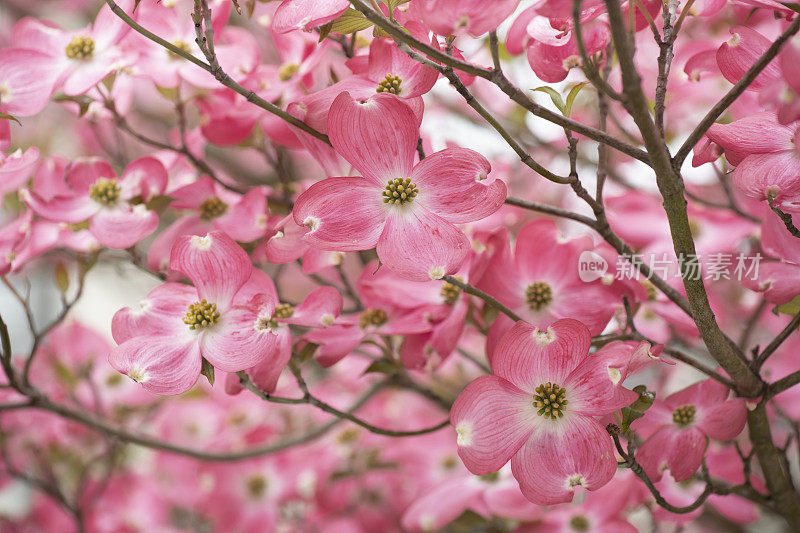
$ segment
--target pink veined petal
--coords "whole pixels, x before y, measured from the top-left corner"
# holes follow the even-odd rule
[[[328,116],[333,102],[341,93],[348,92],[356,100],[360,101],[365,100],[376,94],[377,83],[360,75],[354,75],[321,90],[305,96],[296,105],[304,108],[304,112],[298,113],[297,117],[302,117],[307,124],[324,133],[328,133]]]
[[[609,366],[613,361],[599,352],[586,357],[578,367],[570,373],[562,386],[568,390],[569,410],[588,416],[598,416],[607,414],[629,405],[638,399],[638,394],[622,387],[619,371]]]
[[[644,470],[653,481],[659,481],[662,477],[663,471],[667,466],[667,461],[668,453],[672,446],[672,440],[676,433],[671,425],[665,425],[660,428],[644,441],[641,446],[637,449],[636,454],[637,461],[641,464]]]
[[[742,285],[754,291],[763,292],[765,298],[768,302],[776,304],[783,304],[792,300],[795,296],[800,295],[800,266],[795,264],[778,262],[771,262],[760,265],[756,280],[747,275],[742,281]]]
[[[109,355],[109,362],[115,369],[142,384],[143,388],[152,393],[164,395],[180,394],[190,389],[196,382],[201,370],[201,358],[198,344],[194,342],[178,342],[171,337],[138,336],[113,349]]]
[[[266,257],[269,262],[279,264],[293,262],[302,256],[309,248],[302,238],[309,229],[296,223],[292,214],[290,214],[279,222],[276,226],[276,233],[266,241]]]
[[[716,49],[709,49],[697,53],[691,57],[684,65],[684,71],[690,80],[695,81],[699,81],[705,73],[718,73],[719,70],[716,59]]]
[[[259,363],[246,371],[254,385],[260,390],[266,393],[270,393],[274,391],[281,374],[288,363],[291,357],[292,348],[291,343],[292,340],[289,331],[285,328],[281,328],[276,334],[270,333],[268,340],[267,356]]]
[[[800,167],[800,157],[796,152],[788,151],[775,153],[765,154],[754,154],[746,157],[736,168],[731,175],[734,185],[746,195],[757,200],[766,200],[768,196],[773,196],[775,200],[774,205],[778,207],[788,207],[795,212],[800,204],[800,182],[797,178]]]
[[[766,50],[771,45],[771,41],[753,29],[742,26],[737,26],[729,30],[733,36],[728,42],[722,44],[717,52],[717,61],[721,72],[728,81],[735,84]],[[747,89],[754,90],[759,90],[771,82],[780,78],[780,70],[778,61],[772,60],[767,66],[750,85]]]
[[[506,48],[509,53],[513,55],[518,55],[524,52],[530,38],[527,32],[527,26],[532,19],[537,16],[537,5],[532,5],[521,12],[516,18],[512,24],[507,34],[506,41]]]
[[[156,213],[147,209],[143,204],[132,206],[124,204],[109,208],[104,208],[91,218],[89,228],[91,233],[103,246],[114,249],[127,249],[139,242],[143,238],[151,234],[158,227],[158,217]]]
[[[504,203],[507,192],[505,183],[497,179],[488,184],[484,181],[491,169],[489,162],[481,155],[474,151],[462,148],[450,148],[430,155],[413,168],[411,177],[419,192],[415,200],[444,219],[454,223],[465,223],[482,219],[497,211]]]
[[[412,59],[406,54],[397,48],[390,39],[376,39],[371,43],[369,54],[368,77],[377,84],[390,74],[401,78],[399,97],[408,98],[420,96],[428,92],[433,87],[439,75],[435,70]]]
[[[293,30],[302,29],[309,29],[323,24],[338,17],[349,5],[349,0],[285,0],[278,8],[275,13],[272,24],[272,29],[278,33],[286,33]]]
[[[450,355],[456,347],[461,337],[466,322],[466,318],[469,306],[466,298],[459,298],[448,316],[434,328],[431,344],[439,356],[443,359]]]
[[[48,102],[53,90],[56,79],[57,71],[52,68],[53,62],[51,57],[34,50],[18,48],[6,48],[0,58],[0,86],[4,86],[7,92],[0,103],[3,112],[16,116],[33,116],[43,109]]]
[[[791,140],[793,136],[793,130],[776,122],[774,113],[765,112],[751,115],[727,124],[713,124],[706,134],[708,138],[725,149],[730,150],[747,155],[757,153],[770,153],[794,149]],[[736,165],[739,162],[731,162]]]
[[[451,410],[451,422],[457,432],[458,453],[465,465],[473,474],[484,475],[498,470],[509,461],[512,457],[529,438],[540,419],[533,408],[531,395],[519,389],[511,383],[497,376],[482,376],[469,384],[457,398]]]
[[[479,501],[485,487],[466,477],[459,476],[453,479],[448,479],[430,490],[414,501],[404,513],[401,522],[404,531],[437,531],[456,519],[466,510]]]
[[[541,384],[549,382],[564,386],[568,376],[587,356],[591,340],[588,329],[579,321],[571,319],[563,319],[555,322],[544,331],[524,322],[518,322],[504,335],[495,348],[491,362],[493,373],[510,381],[521,389],[531,393]]]
[[[800,64],[800,47],[791,41],[784,46],[779,55],[779,60],[783,77],[789,86],[796,92],[800,93],[800,72],[798,72],[797,65]]]
[[[299,225],[309,227],[303,238],[309,244],[326,250],[349,251],[364,250],[374,248],[383,230],[386,217],[386,209],[382,199],[382,190],[372,183],[362,178],[335,177],[328,178],[314,184],[299,196],[293,208],[294,221]]]
[[[674,479],[679,482],[690,478],[697,470],[700,466],[707,447],[707,437],[698,429],[691,427],[686,429],[680,430],[674,435],[669,445],[667,460],[670,472]]]
[[[308,327],[324,327],[332,324],[334,319],[339,316],[343,305],[343,301],[339,291],[332,287],[319,287],[310,293],[302,303],[294,309],[293,315],[284,321],[288,323]]]
[[[4,151],[9,149],[11,144],[10,120],[6,119],[0,119],[0,150]]]
[[[390,213],[377,245],[377,254],[382,263],[400,277],[416,281],[426,281],[443,277],[457,272],[471,247],[464,233],[450,223],[420,206],[413,206],[405,212]],[[403,211],[403,206],[391,206],[389,207]]]
[[[76,223],[85,221],[100,210],[100,205],[93,201],[87,196],[56,197],[47,201],[42,200],[37,194],[25,189],[21,189],[20,195],[26,205],[38,215],[46,219],[57,222]]]
[[[189,327],[181,321],[187,311],[189,305],[198,300],[196,288],[187,285],[176,283],[165,283],[152,290],[147,297],[136,306],[123,308],[116,313],[112,320],[112,335],[115,341],[120,344],[134,337],[148,335],[178,336],[187,332]]]
[[[184,273],[196,287],[200,298],[216,304],[221,312],[227,306],[234,296],[250,277],[252,269],[252,264],[246,252],[228,236],[222,232],[214,231],[203,237],[185,235],[178,237],[172,249],[170,261],[170,268]]]
[[[263,237],[268,230],[267,217],[267,200],[265,191],[261,188],[254,188],[244,195],[239,202],[229,207],[226,213],[214,221],[215,227],[226,233],[239,242],[251,242]]]
[[[121,189],[121,198],[128,199],[139,197],[146,202],[155,196],[163,194],[167,186],[168,178],[167,172],[163,164],[159,160],[154,157],[141,157],[128,165],[125,169],[119,181]]]
[[[541,505],[552,505],[573,500],[575,486],[582,486],[588,490],[598,489],[610,481],[616,471],[617,464],[611,439],[600,423],[595,419],[578,415],[556,421],[544,421],[511,460],[512,472],[519,483],[523,494],[532,502]],[[560,426],[552,428],[547,425],[551,423]]]
[[[507,234],[504,229],[494,241],[494,245],[489,248],[491,255],[485,272],[477,282],[478,287],[490,294],[501,302],[513,309],[519,308],[524,304],[525,286],[511,252]]]
[[[84,62],[84,60],[71,60],[73,70],[68,74],[61,89],[69,96],[74,96],[86,93],[105,78],[109,74],[115,70],[115,63],[118,59],[115,54],[106,52],[94,56]]]
[[[256,329],[259,312],[259,307],[247,305],[237,305],[221,312],[218,323],[207,329],[198,331],[201,354],[215,367],[227,372],[236,372],[250,368],[261,362],[268,354],[268,337],[274,334],[267,329]]]
[[[716,440],[725,441],[735,438],[744,428],[746,421],[747,413],[744,399],[740,398],[734,398],[714,405],[703,407],[700,414],[699,418],[696,422],[697,427],[709,437]]]
[[[73,162],[68,168],[66,178],[67,182],[74,191],[80,194],[88,194],[92,185],[102,178],[109,179],[116,179],[116,173],[107,161],[98,157],[86,157]]]
[[[205,176],[195,181],[168,193],[174,200],[169,207],[176,209],[190,209],[194,210],[199,208],[203,202],[212,197],[216,196],[216,190],[213,182],[210,177]]]
[[[691,404],[709,406],[715,405],[726,400],[730,393],[729,389],[723,384],[711,378],[698,382],[672,394],[665,399],[665,403],[672,409],[685,405]]]
[[[355,101],[349,93],[343,92],[332,102],[328,117],[328,131],[331,142],[336,151],[350,163],[368,180],[378,186],[385,186],[389,179],[410,177],[413,165],[418,137],[418,127],[413,110],[401,99],[391,93],[377,93],[363,103]]]
[[[328,328],[309,331],[304,337],[308,341],[321,345],[315,355],[315,359],[324,367],[328,367],[338,362],[354,350],[361,342],[365,337],[364,331],[360,328],[356,326],[337,326],[335,325]]]

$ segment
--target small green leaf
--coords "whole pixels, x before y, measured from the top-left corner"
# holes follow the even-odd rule
[[[395,374],[402,369],[395,361],[388,359],[380,359],[373,362],[364,372],[364,374],[372,373]]]
[[[551,99],[554,104],[562,114],[564,113],[565,105],[562,97],[556,90],[551,87],[547,86],[540,86],[532,90],[536,91],[543,92],[549,95]]]
[[[800,311],[800,296],[798,296],[786,303],[773,308],[773,313],[777,315],[781,313],[791,315],[797,315]]]
[[[300,365],[311,359],[319,346],[318,344],[312,343],[306,343],[303,347],[297,354],[296,358]]]
[[[390,13],[393,13],[396,8],[401,5],[410,2],[410,0],[384,0],[384,3],[389,7]]]
[[[0,112],[0,119],[4,119],[11,120],[15,122],[20,125],[21,125],[21,123],[18,118],[17,118],[12,115],[6,113]]]
[[[349,7],[344,13],[334,20],[330,29],[330,33],[345,34],[349,34],[369,28],[373,25],[362,13]]]
[[[655,393],[652,391],[648,391],[644,385],[638,385],[632,389],[640,396],[629,406],[621,409],[622,415],[622,419],[620,427],[622,433],[626,433],[629,429],[632,422],[644,416],[646,410],[651,407],[655,399]]]
[[[145,204],[148,210],[153,211],[159,214],[166,210],[166,209],[170,204],[173,200],[173,198],[169,196],[165,195],[160,195],[152,198],[147,202]]]
[[[215,370],[212,364],[204,358],[202,358],[201,374],[205,376],[208,380],[209,384],[213,386],[215,379]]]
[[[56,265],[54,271],[54,276],[56,285],[59,290],[62,294],[66,294],[69,288],[70,283],[69,276],[67,269],[65,265],[61,260]]]
[[[565,117],[570,117],[572,107],[575,99],[583,87],[590,83],[587,81],[578,84],[573,87],[570,91],[567,96],[566,101],[563,112]]]
[[[332,26],[333,26],[333,21],[331,21],[319,27],[320,33],[319,38],[319,42],[321,42],[330,34]]]

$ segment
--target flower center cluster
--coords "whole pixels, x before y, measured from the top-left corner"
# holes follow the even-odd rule
[[[647,301],[656,301],[658,297],[658,292],[656,288],[653,283],[648,280],[643,280],[642,283],[647,292]]]
[[[552,300],[552,290],[550,286],[547,282],[537,281],[527,287],[526,292],[526,300],[531,310],[537,311],[549,304]]]
[[[368,309],[360,315],[359,325],[363,330],[369,326],[380,326],[384,324],[388,321],[388,317],[386,313],[383,309]]]
[[[694,405],[689,404],[678,407],[673,413],[673,422],[680,427],[684,427],[692,423],[694,420],[696,412],[696,409]]]
[[[411,178],[394,178],[393,180],[389,180],[383,194],[383,202],[389,204],[403,204],[412,202],[418,192],[415,183],[411,182]]]
[[[119,198],[120,188],[115,178],[100,178],[92,185],[91,185],[89,193],[91,199],[101,204],[108,206],[115,204]]]
[[[295,63],[291,63],[283,65],[279,68],[278,72],[278,76],[280,80],[285,82],[290,80],[299,70],[299,65]]]
[[[207,327],[216,323],[220,317],[216,304],[207,302],[206,298],[190,305],[182,321],[188,325],[191,330],[193,330]]]
[[[262,475],[256,475],[249,478],[246,483],[246,489],[248,493],[253,499],[257,499],[264,495],[268,486],[266,478]]]
[[[175,47],[187,53],[191,54],[191,49],[190,45],[186,42],[182,40],[176,40],[172,42]],[[170,50],[166,50],[168,55],[172,59],[179,59],[181,56]]]
[[[538,386],[535,390],[536,393],[533,400],[533,406],[538,409],[537,414],[544,417],[554,420],[563,417],[565,407],[568,402],[566,398],[566,390],[558,385],[548,382]]]
[[[394,94],[399,94],[401,90],[401,83],[402,81],[400,77],[392,74],[387,74],[385,78],[379,82],[376,92],[380,93],[382,92],[386,92]]]
[[[227,211],[228,207],[227,203],[226,203],[217,196],[213,196],[206,199],[199,207],[201,217],[205,220],[211,220],[222,215]]]
[[[281,303],[275,307],[275,309],[272,318],[267,321],[267,327],[270,329],[275,329],[279,326],[277,320],[290,318],[294,313],[294,309],[292,305],[284,303]]]
[[[92,58],[94,52],[95,46],[94,40],[90,37],[86,36],[75,36],[65,48],[66,56],[71,59],[88,59]]]
[[[570,528],[575,531],[588,531],[590,525],[588,520],[585,516],[581,515],[576,515],[571,518],[569,524]]]
[[[461,289],[456,285],[452,284],[446,281],[443,285],[440,293],[445,303],[449,305],[454,305],[461,293]]]

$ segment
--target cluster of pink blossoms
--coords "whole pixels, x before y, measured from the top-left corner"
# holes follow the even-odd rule
[[[748,525],[771,513],[800,528],[800,504],[793,487],[799,436],[800,210],[800,8],[773,0],[284,0],[277,2],[214,0],[65,0],[56,12],[46,1],[10,0],[0,15],[0,268],[6,291],[0,295],[0,531],[292,531],[336,533],[383,531],[638,531],[666,523],[701,531]]]

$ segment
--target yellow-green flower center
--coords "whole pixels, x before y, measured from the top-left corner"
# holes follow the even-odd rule
[[[247,492],[253,499],[257,499],[264,495],[268,487],[267,479],[262,475],[255,475],[246,480],[246,488]]]
[[[284,65],[279,68],[278,72],[278,76],[280,80],[285,82],[290,80],[297,73],[299,69],[299,65],[295,63],[290,63]]]
[[[413,201],[417,194],[418,190],[415,183],[411,182],[411,178],[395,178],[388,181],[383,194],[383,202],[389,204],[402,205]]]
[[[537,311],[540,310],[549,304],[552,300],[552,290],[550,286],[547,282],[539,281],[534,282],[526,288],[526,300],[531,310]]]
[[[461,289],[456,285],[452,284],[446,281],[443,285],[440,293],[445,303],[449,305],[454,305],[461,293]]]
[[[653,284],[653,283],[648,280],[642,280],[642,284],[646,290],[647,294],[647,301],[656,301],[658,297],[658,292],[657,288]]]
[[[681,406],[675,409],[673,413],[673,422],[680,427],[684,427],[692,423],[694,420],[696,412],[696,407],[690,404]]]
[[[392,74],[387,74],[384,79],[380,81],[376,90],[377,93],[386,92],[398,95],[401,90],[401,83],[402,81],[400,77]]]
[[[278,320],[290,318],[294,313],[294,309],[292,305],[284,303],[281,303],[275,307],[275,309],[272,318],[268,320],[266,325],[270,329],[275,329],[279,326]]]
[[[89,194],[91,199],[101,204],[108,206],[115,204],[119,198],[120,188],[115,178],[99,178],[94,184],[90,186]]]
[[[360,328],[365,329],[369,326],[380,326],[384,324],[388,321],[387,313],[382,309],[369,309],[361,313],[359,323]]]
[[[188,325],[191,330],[201,329],[215,324],[220,319],[220,314],[217,310],[216,304],[207,302],[207,299],[203,299],[190,305],[182,321]]]
[[[88,36],[74,36],[65,49],[66,56],[71,59],[91,59],[94,53],[95,45],[94,40]]]
[[[228,207],[227,203],[226,203],[217,196],[213,196],[206,199],[199,207],[201,217],[205,220],[211,220],[222,215],[227,211]]]
[[[566,390],[558,385],[550,382],[538,385],[535,391],[536,393],[533,399],[533,406],[538,409],[537,414],[541,416],[555,420],[562,417],[568,402],[566,398]]]
[[[175,47],[186,53],[191,54],[191,49],[190,45],[186,42],[180,39],[172,42]],[[167,53],[170,59],[178,59],[182,57],[180,55],[170,50],[167,50]]]
[[[588,520],[585,516],[581,515],[577,515],[572,517],[569,523],[570,528],[574,531],[580,531],[578,532],[588,531],[590,525]]]

